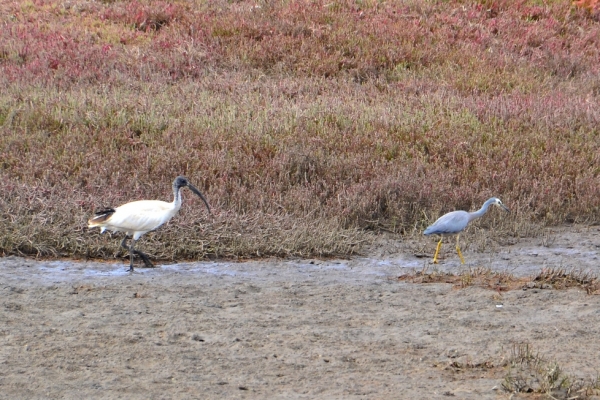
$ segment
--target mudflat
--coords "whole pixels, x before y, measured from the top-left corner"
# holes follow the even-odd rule
[[[524,288],[502,292],[475,286],[460,288],[448,283],[418,284],[398,280],[398,276],[429,265],[430,258],[418,258],[400,243],[383,243],[372,248],[372,256],[340,260],[265,260],[246,262],[205,262],[164,264],[154,269],[139,268],[130,275],[126,259],[119,261],[36,260],[10,256],[0,259],[1,298],[0,313],[0,381],[2,398],[296,398],[444,398],[479,399],[511,397],[502,385],[511,369],[507,362],[519,344],[528,343],[536,354],[555,361],[571,379],[594,380],[600,370],[600,297],[578,289]],[[541,239],[522,240],[513,245],[497,246],[489,252],[464,251],[467,265],[463,267],[449,245],[438,268],[449,271],[481,266],[525,276],[543,268],[581,268],[597,274],[600,266],[597,255],[600,233],[596,227],[574,231],[566,229]]]

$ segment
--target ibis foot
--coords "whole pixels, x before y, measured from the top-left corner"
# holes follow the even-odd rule
[[[147,255],[137,250],[135,250],[134,253],[142,258],[146,268],[155,268],[154,264],[152,263]]]

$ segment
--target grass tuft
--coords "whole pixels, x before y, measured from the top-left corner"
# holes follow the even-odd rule
[[[510,273],[493,271],[489,268],[481,267],[470,268],[459,273],[443,272],[433,269],[431,271],[429,266],[425,266],[422,270],[402,275],[398,277],[398,281],[407,281],[413,283],[449,283],[458,288],[465,288],[473,286],[491,289],[501,292],[520,288],[530,279],[516,277]]]
[[[574,287],[583,289],[589,294],[596,294],[600,289],[600,281],[597,275],[589,271],[585,271],[574,269],[568,270],[568,271],[561,268],[544,268],[539,274],[534,277],[528,286],[544,288],[549,285],[556,289],[565,289]]]
[[[501,292],[511,290],[521,289],[525,290],[534,288],[562,290],[572,288],[577,288],[585,290],[587,294],[598,294],[600,287],[600,281],[596,273],[574,269],[568,271],[558,268],[545,268],[532,277],[517,277],[507,272],[499,272],[483,267],[476,267],[463,270],[457,273],[449,272],[443,272],[426,265],[423,269],[400,275],[397,280],[420,284],[429,283],[449,283],[458,288],[465,288],[473,286],[491,289]]]
[[[533,350],[529,343],[518,343],[513,346],[507,365],[508,371],[502,383],[503,390],[512,393],[524,393],[543,394],[553,399],[585,399],[596,394],[598,389],[597,380],[587,382],[581,379],[577,379],[565,373],[557,362],[548,360]]]

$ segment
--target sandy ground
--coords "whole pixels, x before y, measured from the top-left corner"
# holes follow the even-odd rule
[[[343,260],[268,260],[239,263],[231,262],[182,263],[128,273],[124,262],[43,261],[12,257],[0,259],[1,298],[0,313],[0,398],[140,398],[303,398],[420,399],[453,398],[468,399],[511,398],[501,387],[508,370],[505,362],[517,343],[529,343],[540,355],[557,361],[565,373],[584,379],[596,378],[600,370],[600,297],[577,290],[527,289],[500,293],[479,287],[458,289],[449,284],[417,284],[398,281],[397,276],[428,264],[430,258],[419,258],[407,251],[416,244],[385,241],[372,248],[372,256]],[[567,228],[511,245],[496,245],[486,254],[466,249],[467,267],[485,266],[526,276],[546,267],[581,268],[599,273],[600,228]],[[448,249],[439,269],[460,270],[457,256]]]

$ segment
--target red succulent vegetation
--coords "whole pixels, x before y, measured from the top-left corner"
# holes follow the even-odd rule
[[[0,252],[101,257],[114,252],[114,242],[85,231],[85,221],[95,208],[142,198],[169,199],[172,178],[183,173],[204,192],[218,215],[210,221],[196,202],[185,206],[174,230],[168,226],[149,238],[157,257],[349,254],[356,251],[382,229],[404,234],[416,233],[443,211],[475,208],[492,195],[498,196],[516,212],[507,220],[486,219],[502,234],[525,235],[526,224],[600,220],[599,94],[600,25],[593,14],[577,10],[597,7],[591,2],[492,1],[394,2],[347,1],[221,2],[110,1],[56,1],[0,2],[0,199]]]

